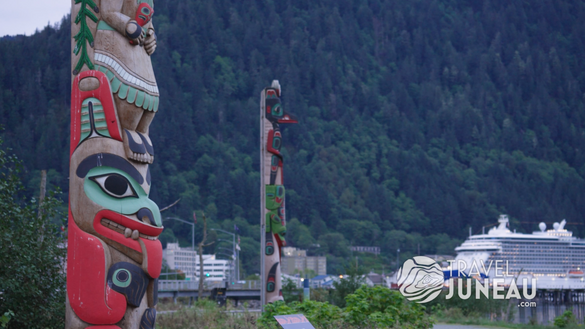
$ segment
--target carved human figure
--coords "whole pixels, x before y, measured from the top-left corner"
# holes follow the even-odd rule
[[[280,101],[281,88],[277,80],[274,80],[271,87],[264,89],[262,96],[262,106],[265,111],[264,119],[262,121],[265,139],[265,143],[264,166],[261,170],[261,175],[263,176],[265,200],[265,207],[264,211],[266,232],[264,249],[265,259],[266,301],[270,303],[278,300],[282,300],[280,260],[281,254],[281,249],[286,243],[285,191],[283,177],[283,157],[280,151],[282,144],[282,135],[279,124],[297,123],[295,117],[285,112]]]
[[[134,328],[149,329],[154,327],[156,317],[157,283],[162,264],[162,246],[158,238],[163,229],[159,208],[148,196],[152,185],[149,166],[153,159],[152,145],[148,136],[148,127],[158,107],[158,92],[149,56],[157,45],[150,18],[153,12],[153,1],[106,0],[72,0],[72,36],[72,68],[73,74],[71,112],[70,174],[67,277],[66,328]]]
[[[152,163],[154,159],[154,149],[149,136],[149,126],[159,106],[159,93],[150,57],[156,48],[156,36],[152,20],[154,12],[153,0],[73,0],[72,15],[75,19],[72,24],[74,54],[72,62],[74,76],[85,70],[97,70],[106,74],[110,82],[111,92],[115,95],[114,100],[121,127],[125,153],[128,159],[145,163]]]

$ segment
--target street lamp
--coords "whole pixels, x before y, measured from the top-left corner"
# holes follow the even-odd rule
[[[212,228],[209,230],[219,231],[228,234],[232,236],[232,255],[236,255],[235,240],[236,235],[235,234],[221,229],[216,229]],[[239,276],[236,273],[237,269],[236,264],[236,260],[235,258],[233,263],[234,269],[234,273],[233,271],[234,277],[235,277]],[[218,239],[218,241],[220,240],[222,239]]]
[[[192,226],[192,250],[195,251],[194,236],[195,223],[190,222],[179,218],[173,217],[166,217],[165,220],[170,219],[175,220],[188,224]],[[192,273],[193,279],[194,281],[196,277],[195,274],[195,268],[196,266],[195,257],[193,257],[193,271]]]
[[[192,223],[179,218],[173,217],[166,217],[165,220],[170,219],[176,220],[190,225],[192,226],[192,250],[195,251],[194,242],[194,233],[195,223]]]
[[[221,247],[217,247],[217,250],[223,250],[228,252],[232,252],[231,251],[229,248]],[[233,255],[230,256],[233,258],[235,258],[235,256]],[[229,253],[228,254],[229,256]]]

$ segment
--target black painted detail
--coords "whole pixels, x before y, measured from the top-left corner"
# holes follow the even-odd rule
[[[78,143],[80,144],[85,141],[87,140],[95,134],[96,132],[94,124],[93,104],[93,102],[89,101],[88,103],[88,107],[90,131],[88,135],[81,141]]]
[[[120,262],[111,266],[108,272],[107,283],[110,288],[126,296],[127,303],[135,307],[139,306],[145,294],[149,281],[149,279],[141,268],[133,264],[126,262]],[[116,280],[126,284],[125,287],[118,286],[115,282]],[[118,269],[123,269],[116,274],[116,279],[115,281],[113,275]],[[132,281],[128,285],[127,283],[128,279]]]
[[[279,164],[279,160],[282,158],[278,156],[273,154],[271,158],[271,166],[270,181],[270,185],[274,185],[276,184],[276,180]]]
[[[129,185],[127,179],[126,179],[122,176],[118,174],[112,174],[107,177],[104,183],[105,188],[109,191],[116,195],[123,195],[127,190]]]
[[[279,263],[277,261],[271,268],[268,274],[267,279],[266,288],[267,292],[271,292],[275,291],[276,279],[276,270]]]
[[[148,166],[147,169],[146,177],[146,181],[148,185],[151,185],[151,179],[150,166]]]
[[[142,221],[144,222],[143,218],[146,217],[148,218],[149,222],[148,224],[156,226],[154,218],[154,216],[151,210],[147,208],[141,208],[137,213],[138,220]]]
[[[152,329],[155,327],[156,315],[156,310],[153,308],[150,308],[146,309],[142,317],[140,325],[140,329]]]
[[[141,154],[145,154],[146,153],[146,149],[144,144],[140,144],[136,143],[130,133],[126,128],[125,130],[128,141],[128,145],[131,151],[135,153]]]
[[[284,110],[280,101],[280,98],[266,98],[265,102],[266,110],[266,119],[273,123],[277,122],[280,123],[296,123],[297,121],[295,116],[285,111]],[[274,88],[267,88],[267,90],[272,89]]]
[[[267,255],[272,255],[274,252],[274,247],[275,249],[272,233],[270,232],[266,232],[265,253]]]
[[[154,279],[153,294],[153,306],[156,306],[158,301],[158,278],[156,279]]]
[[[112,197],[120,199],[130,197],[139,198],[136,192],[127,178],[119,174],[115,173],[101,175],[89,177],[89,179],[93,181],[107,194]],[[100,178],[106,177],[105,181]]]
[[[154,156],[154,149],[153,147],[141,133],[137,132],[140,137],[141,138],[144,145],[146,149],[146,150],[149,154]]]
[[[125,172],[133,178],[140,184],[143,184],[144,179],[137,169],[125,159],[117,155],[106,153],[97,153],[99,154],[94,154],[87,157],[79,164],[75,174],[80,178],[84,178],[90,170],[96,167],[107,166],[115,168],[121,170]]]
[[[129,22],[129,24],[133,24],[136,25],[136,29],[134,33],[130,34],[126,28],[126,30],[125,32],[127,37],[131,39],[137,39],[140,35],[142,32],[142,28],[138,23],[134,22]]]

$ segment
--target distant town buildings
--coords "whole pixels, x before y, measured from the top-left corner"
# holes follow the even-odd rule
[[[380,253],[380,247],[366,246],[350,246],[349,249],[355,252],[359,252],[372,253],[376,255],[379,255]]]
[[[167,243],[167,248],[163,250],[163,257],[170,269],[179,270],[185,274],[186,279],[199,281],[199,257],[196,252],[190,248],[183,248],[179,247],[178,243]],[[203,265],[205,280],[208,281],[221,281],[225,280],[229,277],[229,273],[231,269],[231,261],[216,259],[215,255],[209,255],[203,254]]]
[[[302,250],[292,247],[282,247],[281,269],[282,273],[289,275],[304,274],[311,270],[316,275],[326,275],[327,270],[326,257],[322,256],[306,256],[306,250]]]

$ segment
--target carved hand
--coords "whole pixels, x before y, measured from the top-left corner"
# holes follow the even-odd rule
[[[150,56],[155,50],[157,46],[156,41],[156,35],[153,28],[149,28],[144,41],[144,48],[148,55]]]
[[[134,20],[130,20],[126,25],[125,31],[126,35],[127,38],[131,40],[131,44],[136,45],[141,45],[144,41],[146,35],[141,26]]]

